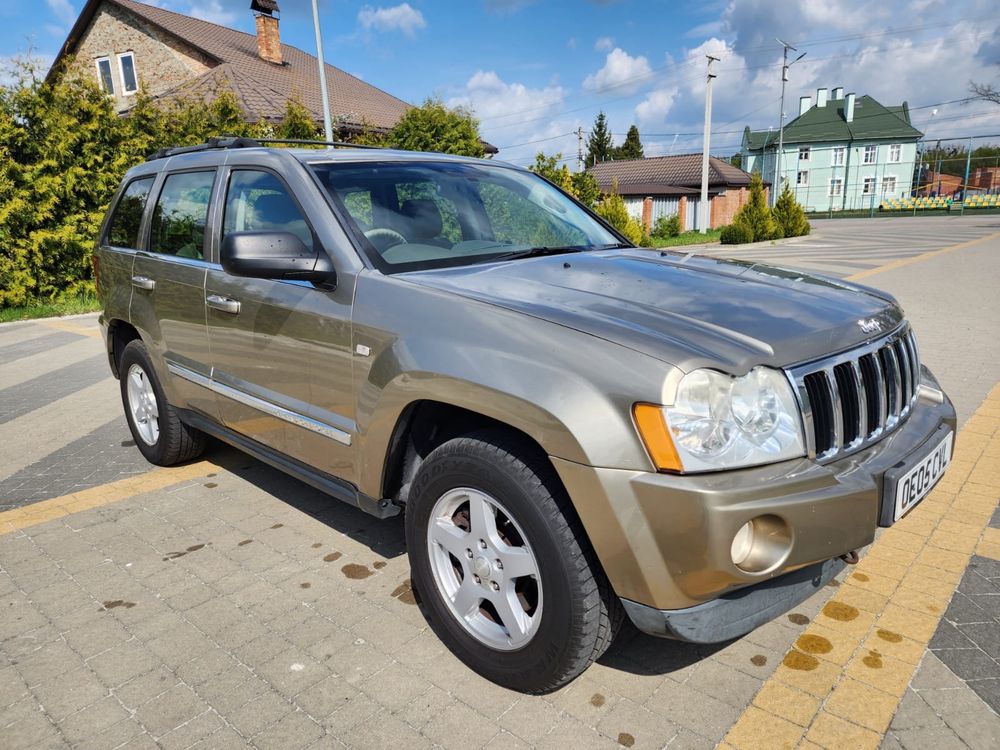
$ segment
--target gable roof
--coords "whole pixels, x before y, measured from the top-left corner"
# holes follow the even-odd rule
[[[287,99],[296,98],[310,111],[317,122],[323,119],[317,61],[315,57],[291,45],[281,44],[283,65],[271,63],[259,58],[256,35],[232,29],[199,19],[131,0],[88,0],[67,38],[48,75],[52,76],[65,56],[72,54],[102,2],[116,5],[188,44],[218,64],[210,70],[158,96],[159,100],[186,97],[211,98],[211,94],[227,87],[233,91],[249,120],[279,120],[283,118]],[[409,104],[334,66],[325,64],[330,108],[333,117],[348,125],[360,126],[366,123],[378,129],[390,129],[409,108]]]
[[[595,165],[588,170],[597,180],[602,190],[610,190],[614,179],[618,180],[620,192],[624,194],[640,193],[657,194],[689,194],[701,189],[702,154],[683,154],[630,160],[619,160],[603,162]],[[709,156],[709,186],[742,187],[750,184],[750,174],[723,160]]]
[[[810,143],[814,142],[888,139],[903,140],[909,139],[917,140],[924,135],[910,124],[909,113],[906,103],[896,106],[884,106],[867,94],[856,98],[853,122],[847,123],[843,117],[847,99],[828,100],[825,107],[814,106],[785,125],[783,141],[787,144]],[[750,150],[758,150],[777,143],[779,136],[778,130],[754,131],[747,129],[743,134]]]

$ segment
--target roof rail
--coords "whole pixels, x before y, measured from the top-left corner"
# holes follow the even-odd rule
[[[338,141],[328,141],[301,139],[257,139],[245,137],[222,136],[208,138],[205,143],[189,146],[162,148],[147,156],[147,161],[188,153],[195,153],[209,150],[243,148],[262,147],[266,144],[316,145],[346,148],[379,149],[379,146]]]

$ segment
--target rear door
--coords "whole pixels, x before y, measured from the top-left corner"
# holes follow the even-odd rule
[[[179,407],[191,409],[217,419],[216,399],[210,388],[211,366],[205,316],[205,278],[209,264],[205,260],[208,249],[207,227],[211,217],[217,169],[212,167],[161,174],[154,189],[155,201],[149,221],[148,236],[142,250],[136,254],[131,276],[132,294],[130,318],[149,347],[169,401]]]
[[[303,281],[242,278],[228,274],[216,263],[209,269],[206,290],[208,331],[212,354],[213,385],[219,396],[220,416],[227,427],[265,445],[333,475],[350,480],[353,470],[350,447],[355,429],[351,372],[351,284],[328,290]],[[250,166],[229,168],[224,174],[226,192],[219,241],[229,233],[248,231],[292,232],[312,249],[320,242],[298,199],[277,171]]]

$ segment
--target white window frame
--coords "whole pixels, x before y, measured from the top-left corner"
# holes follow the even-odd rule
[[[891,175],[887,176],[883,176],[882,179],[881,186],[883,195],[896,192],[897,180],[896,175]]]
[[[878,155],[878,145],[865,145],[863,153],[863,164],[867,165],[876,164]],[[869,159],[869,152],[871,155],[871,159]]]
[[[901,144],[889,144],[888,159],[886,160],[890,163],[899,163],[901,160],[902,152],[902,148]]]
[[[874,194],[877,187],[876,177],[866,177],[863,179],[862,190],[862,195],[870,195]]]
[[[846,147],[834,147],[832,153],[832,157],[831,166],[843,166],[846,158]]]
[[[122,94],[127,96],[136,94],[139,89],[138,73],[135,62],[134,52],[128,51],[117,55],[119,72],[122,89]],[[129,90],[127,86],[122,62],[125,57],[131,58],[132,62],[132,67],[136,85],[134,89]]]
[[[110,56],[95,57],[95,68],[96,68],[98,84],[103,92],[110,96],[114,96],[115,94],[113,70],[112,62]],[[107,62],[109,73],[108,77],[111,84],[111,90],[109,91],[106,89],[100,66],[102,62]]]
[[[807,146],[805,147],[799,147],[798,152],[798,157],[799,161],[810,161],[811,149]]]
[[[828,193],[829,197],[841,197],[843,193],[843,178],[831,178],[829,182],[829,189]]]
[[[809,183],[809,170],[798,170],[797,173],[796,187],[808,187]]]

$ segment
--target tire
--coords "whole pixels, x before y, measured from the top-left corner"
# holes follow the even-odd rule
[[[136,339],[128,343],[122,352],[119,362],[119,378],[121,395],[126,418],[136,446],[150,463],[161,466],[169,466],[188,461],[201,455],[205,450],[206,437],[203,433],[182,423],[176,411],[167,401],[145,346],[141,340]],[[135,409],[129,399],[138,399],[139,404]]]
[[[452,652],[468,666],[486,678],[509,689],[537,694],[553,691],[577,677],[611,645],[625,613],[596,560],[563,487],[548,461],[528,442],[498,431],[485,431],[447,441],[430,453],[417,472],[406,504],[405,525],[412,580],[431,628]],[[535,575],[507,576],[512,570],[531,570],[525,551],[534,564]],[[482,550],[479,543],[483,528],[497,533]],[[487,567],[494,560],[508,560],[506,565]],[[484,506],[494,512],[489,517],[481,511]]]

